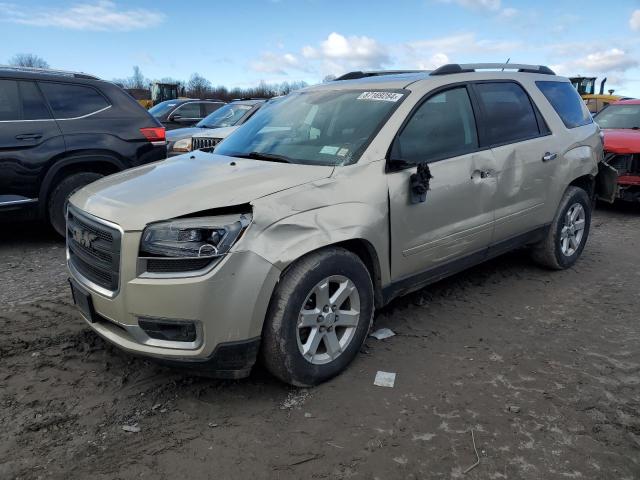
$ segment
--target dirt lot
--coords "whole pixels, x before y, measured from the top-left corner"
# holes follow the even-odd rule
[[[219,381],[192,377],[119,352],[94,335],[74,311],[66,284],[63,244],[36,224],[7,234],[6,224],[0,230],[0,478],[154,478],[206,478],[271,479],[307,478],[634,479],[640,478],[640,209],[598,210],[584,258],[571,271],[549,272],[533,266],[523,252],[513,253],[399,300],[376,315],[376,327],[390,327],[399,334],[382,342],[371,338],[348,372],[316,389],[294,389],[281,384],[259,369],[244,381]],[[394,389],[373,386],[376,370],[398,372]],[[474,431],[480,464],[466,475],[462,473],[476,461],[470,430]],[[137,434],[124,431],[123,426],[139,426]]]

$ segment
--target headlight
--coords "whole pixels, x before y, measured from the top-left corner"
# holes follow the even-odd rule
[[[224,256],[236,242],[252,220],[251,214],[181,219],[153,224],[146,227],[142,235],[139,258],[139,273],[161,273],[194,272],[210,267]]]
[[[191,150],[191,145],[192,143],[191,138],[187,138],[176,141],[173,146],[173,151],[178,152],[190,152]]]

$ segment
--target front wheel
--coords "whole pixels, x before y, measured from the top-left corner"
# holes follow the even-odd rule
[[[561,201],[557,212],[545,238],[532,249],[532,257],[538,263],[549,268],[560,270],[573,266],[580,256],[586,244],[590,230],[592,205],[588,195],[583,189],[571,186],[566,191]]]
[[[287,270],[277,287],[271,302],[263,331],[262,360],[271,373],[285,382],[298,386],[309,386],[318,384],[331,378],[345,369],[357,354],[368,333],[373,316],[374,304],[373,286],[368,270],[359,257],[342,248],[328,248],[313,253],[299,260]]]
[[[77,191],[87,185],[103,177],[104,175],[92,172],[83,172],[70,175],[61,180],[53,190],[49,198],[48,209],[48,215],[50,223],[58,234],[64,237],[66,236],[66,208],[70,197]]]

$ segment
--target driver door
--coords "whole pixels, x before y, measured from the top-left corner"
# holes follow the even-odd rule
[[[491,241],[494,225],[494,198],[497,188],[494,157],[490,149],[480,150],[472,104],[466,87],[462,86],[430,94],[419,104],[394,140],[389,161],[388,187],[390,200],[391,270],[392,282],[407,280],[408,284],[435,279],[482,260]],[[416,173],[418,163],[426,163],[432,176],[425,201],[412,204],[411,175]]]

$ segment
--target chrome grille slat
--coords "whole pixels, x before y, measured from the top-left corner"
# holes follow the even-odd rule
[[[119,230],[87,215],[70,206],[67,215],[67,245],[70,264],[83,276],[91,282],[111,292],[117,291],[119,286],[120,264],[121,234]]]
[[[215,147],[221,140],[220,138],[204,137],[192,137],[192,151],[197,150],[211,148]]]

